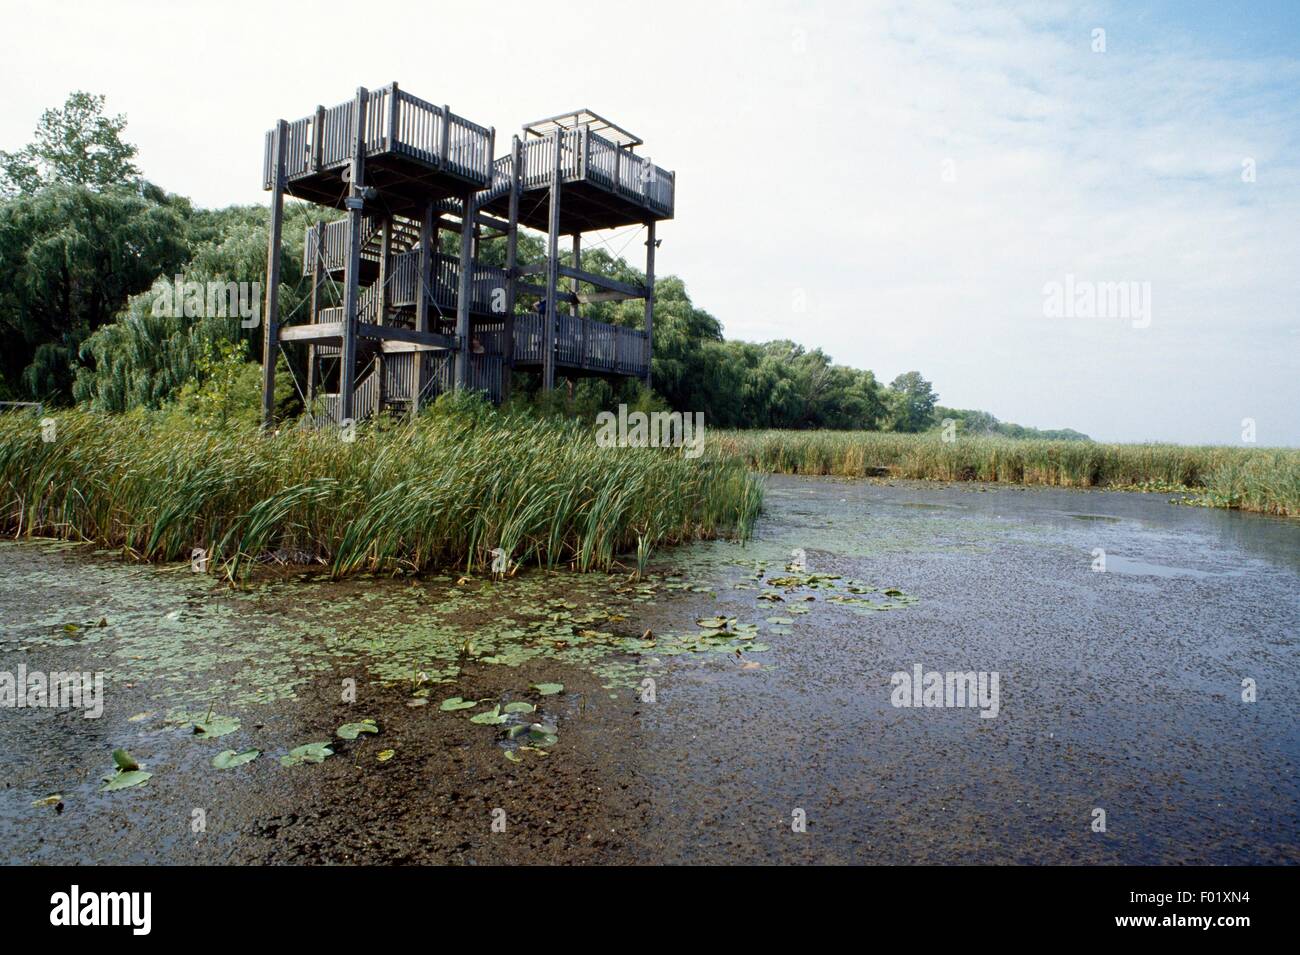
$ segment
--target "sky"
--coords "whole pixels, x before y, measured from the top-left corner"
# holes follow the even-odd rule
[[[1240,444],[1249,418],[1258,444],[1300,446],[1300,3],[969,3],[938,0],[892,3],[635,2],[342,3],[16,3],[0,0],[8,40],[0,69],[0,149],[28,143],[40,113],[77,88],[107,95],[109,112],[126,114],[139,165],[152,181],[207,206],[268,201],[260,186],[263,134],[279,118],[294,119],[388,82],[496,130],[499,154],[526,121],[584,106],[644,138],[643,153],[677,174],[676,219],[660,225],[656,272],[681,276],[697,306],[719,318],[729,339],[789,338],[888,380],[919,369],[949,407],[978,408],[1023,425],[1076,428],[1100,440]],[[589,239],[639,255],[635,233]]]

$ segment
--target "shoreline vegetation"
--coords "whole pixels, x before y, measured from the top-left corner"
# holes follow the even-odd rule
[[[741,458],[750,470],[772,473],[859,477],[883,476],[896,478],[1170,492],[1188,495],[1181,503],[1242,510],[1279,516],[1300,516],[1300,450],[1295,449],[1159,444],[1112,444],[1074,440],[1044,440],[962,435],[946,443],[939,433],[903,434],[877,432],[753,430],[712,432],[709,444],[722,454]]]
[[[120,549],[127,558],[170,562],[199,559],[202,569],[234,582],[246,578],[258,564],[316,565],[335,578],[361,572],[408,573],[454,568],[468,574],[510,572],[530,566],[588,571],[643,571],[652,552],[662,546],[720,537],[747,538],[762,507],[763,473],[958,481],[1175,492],[1187,503],[1295,517],[1300,514],[1300,450],[1152,444],[1134,445],[968,436],[945,442],[939,434],[769,430],[709,432],[702,458],[676,448],[602,446],[590,422],[491,408],[480,401],[436,403],[414,423],[387,417],[357,427],[352,441],[335,430],[286,425],[271,437],[241,423],[210,430],[177,413],[58,411],[42,422],[27,414],[0,414],[0,530],[14,538],[53,537]]]
[[[503,556],[513,568],[570,566],[581,571],[642,570],[654,547],[699,539],[748,535],[762,504],[762,482],[738,460],[709,453],[692,461],[671,450],[635,447],[599,448],[590,427],[574,421],[487,412],[478,415],[425,413],[416,424],[388,422],[358,426],[351,442],[334,430],[286,428],[266,438],[247,426],[211,431],[165,414],[145,412],[115,415],[69,409],[52,415],[52,435],[27,414],[0,415],[0,526],[9,537],[54,537],[121,549],[130,558],[158,561],[192,560],[197,547],[205,569],[235,582],[268,557],[285,564],[325,564],[334,578],[365,571],[396,573],[451,568],[474,574],[500,572]],[[635,560],[634,569],[619,562],[624,554]]]

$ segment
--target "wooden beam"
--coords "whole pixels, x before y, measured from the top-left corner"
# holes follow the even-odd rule
[[[287,138],[287,123],[279,119],[274,134],[274,166],[268,245],[267,285],[265,295],[265,313],[263,317],[263,363],[262,428],[271,428],[273,420],[276,361],[279,344],[278,334],[279,328],[278,303],[281,265],[281,248]]]
[[[456,317],[456,334],[459,341],[454,362],[454,381],[457,390],[468,390],[470,373],[470,301],[472,294],[473,262],[472,254],[473,230],[464,226],[472,222],[475,192],[469,190],[463,200],[463,208],[459,265],[460,270]]]
[[[613,292],[618,292],[625,298],[643,298],[646,292],[645,287],[627,283],[598,274],[567,266],[559,265],[557,269],[559,275],[582,281]],[[519,276],[526,276],[544,273],[547,269],[549,264],[535,264],[518,268]]]
[[[502,394],[502,401],[507,401],[511,398],[512,374],[514,363],[514,314],[519,283],[517,273],[518,227],[522,154],[521,139],[516,135],[512,139],[512,154],[511,179],[508,212],[507,251],[507,293],[506,314],[504,320],[504,344]]]
[[[325,221],[318,218],[315,229],[315,246],[313,250],[312,284],[310,296],[309,315],[309,323],[316,323],[320,308],[320,291],[324,275],[325,231]],[[315,345],[308,345],[308,358],[306,400],[308,414],[315,397],[317,370],[317,359]]]
[[[425,208],[421,223],[419,260],[418,264],[415,330],[421,334],[429,332],[429,302],[432,292],[431,265],[434,253],[433,245],[436,241],[435,215],[433,202],[428,202]],[[428,385],[428,371],[421,355],[416,355],[413,379],[415,392],[412,398],[410,411],[413,419],[418,412],[419,400]]]
[[[419,332],[415,330],[393,325],[379,325],[368,323],[357,323],[356,329],[359,337],[387,341],[404,342],[412,344],[431,346],[438,349],[459,350],[459,337],[433,332]]]
[[[349,223],[347,262],[345,270],[344,317],[339,370],[340,378],[338,388],[340,422],[354,420],[354,401],[357,311],[358,307],[364,200],[363,196],[365,148],[366,114],[369,96],[365,87],[359,87],[354,102],[352,120],[349,195],[346,201]]]
[[[592,304],[606,302],[617,302],[640,299],[644,298],[644,292],[633,294],[609,291],[611,292],[579,293],[576,297],[580,304]]]
[[[558,279],[558,243],[560,224],[560,209],[562,132],[557,129],[552,135],[554,153],[550,184],[549,211],[546,312],[542,323],[543,327],[543,391],[550,391],[554,388],[555,368],[555,336],[557,303],[556,290]]]
[[[379,260],[378,285],[376,293],[376,306],[377,322],[382,325],[386,320],[388,308],[388,293],[389,261],[391,256],[392,242],[392,220],[390,216],[385,216],[381,224],[380,256]]]
[[[651,388],[652,380],[653,337],[653,305],[654,301],[656,234],[655,222],[651,220],[647,226],[648,234],[647,243],[645,302],[645,353],[646,369],[644,381],[647,388]]]

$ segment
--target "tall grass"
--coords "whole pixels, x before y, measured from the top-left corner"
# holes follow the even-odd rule
[[[159,414],[106,415],[73,410],[55,415],[55,440],[44,442],[36,421],[27,415],[0,415],[0,528],[15,536],[54,536],[122,547],[131,556],[154,560],[189,559],[193,548],[205,548],[211,566],[232,579],[242,575],[260,555],[281,551],[326,559],[335,575],[371,570],[490,567],[492,550],[502,548],[514,564],[573,565],[583,570],[612,568],[624,552],[643,556],[658,545],[748,531],[761,505],[761,484],[736,460],[709,454],[692,461],[667,448],[598,448],[590,429],[575,423],[492,414],[475,419],[424,418],[416,425],[360,428],[353,443],[341,440],[338,432],[288,430],[265,438],[250,430],[208,433]]]
[[[1055,441],[961,436],[949,443],[936,434],[915,435],[871,432],[814,431],[802,432],[761,430],[713,432],[713,445],[722,453],[740,456],[752,469],[768,472],[853,476],[880,474],[903,478],[982,481],[1078,487],[1121,487],[1190,488],[1201,492],[1201,503],[1281,515],[1300,515],[1300,450],[1154,444],[1106,444],[1082,441]]]

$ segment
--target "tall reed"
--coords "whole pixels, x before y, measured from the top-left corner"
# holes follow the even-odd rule
[[[1153,487],[1161,489],[1192,488],[1202,492],[1201,503],[1281,515],[1300,515],[1300,450],[1157,444],[1107,444],[1083,441],[1056,441],[963,436],[946,443],[938,433],[917,435],[873,432],[756,430],[712,432],[712,443],[721,453],[740,456],[750,468],[766,472],[853,476],[880,474],[903,478],[1000,482],[1078,487]]]
[[[287,430],[265,438],[253,431],[205,432],[155,413],[108,416],[77,410],[55,414],[53,440],[45,441],[35,419],[23,414],[0,415],[0,527],[13,536],[54,536],[122,547],[131,556],[153,560],[189,559],[193,548],[203,548],[212,567],[232,578],[242,575],[254,560],[269,553],[303,554],[326,560],[336,576],[369,569],[488,568],[498,547],[516,564],[573,565],[583,570],[612,568],[621,554],[693,539],[748,533],[761,505],[761,484],[737,461],[710,453],[692,461],[673,449],[598,447],[590,429],[576,423],[498,415],[476,420],[424,419],[414,425],[360,428],[350,443],[334,431]]]

